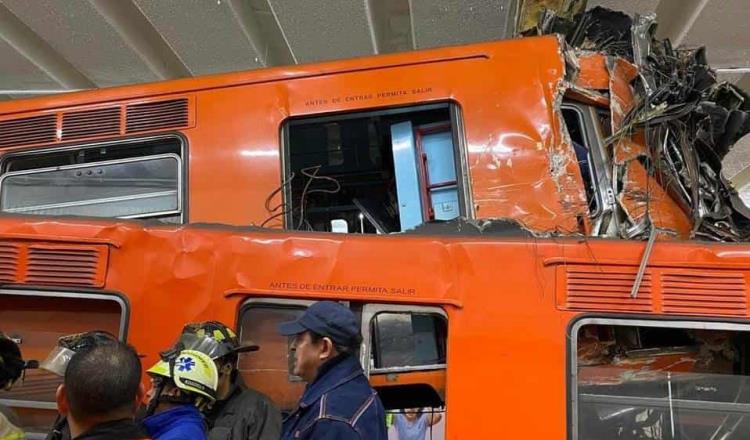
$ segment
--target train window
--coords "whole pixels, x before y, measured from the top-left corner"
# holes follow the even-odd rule
[[[71,215],[126,218],[155,218],[170,222],[181,221],[183,192],[182,187],[183,172],[181,140],[171,137],[140,142],[112,143],[76,148],[57,149],[8,157],[2,164],[3,173],[0,177],[0,210],[9,213],[48,215]]]
[[[461,215],[461,158],[455,129],[457,111],[452,104],[436,104],[422,106],[320,117],[294,119],[284,126],[286,176],[284,212],[288,229],[366,233],[390,233],[411,229],[425,222],[450,220]]]
[[[372,321],[372,328],[373,346],[371,362],[375,370],[379,369],[441,365],[445,365],[447,326],[444,318],[440,315],[411,313],[396,313],[384,312],[376,315]]]
[[[733,325],[722,328],[722,324],[702,323],[671,323],[646,321],[635,324],[620,320],[605,324],[577,325],[575,343],[574,385],[576,389],[574,439],[691,439],[696,438],[735,440],[750,437],[750,332],[750,327]]]
[[[563,107],[562,112],[565,123],[572,142],[585,188],[589,209],[592,215],[597,215],[600,210],[596,179],[597,175],[594,166],[590,143],[587,138],[583,121],[580,112],[574,107]]]
[[[124,337],[128,311],[125,302],[114,295],[62,292],[0,289],[0,320],[3,332],[18,342],[25,359],[42,361],[57,344],[58,338],[65,335],[99,329]],[[26,372],[24,380],[18,383],[9,391],[0,390],[0,407],[10,408],[18,417],[18,424],[26,433],[29,439],[44,438],[58,414],[55,399],[55,391],[63,379],[43,369],[31,369]]]
[[[261,347],[258,351],[241,354],[239,358],[239,370],[248,386],[267,395],[284,411],[290,411],[294,409],[304,390],[304,383],[290,375],[289,339],[278,334],[278,325],[283,322],[294,320],[300,316],[311,302],[290,300],[269,300],[251,301],[241,310],[239,328],[240,337],[243,342],[251,341]]]
[[[445,401],[447,328],[447,319],[444,311],[438,307],[385,304],[368,304],[363,307],[362,318],[362,332],[367,342],[362,358],[367,367],[372,386],[376,389],[387,412],[388,439],[404,438],[418,431],[424,438],[445,439],[445,424],[446,406]]]

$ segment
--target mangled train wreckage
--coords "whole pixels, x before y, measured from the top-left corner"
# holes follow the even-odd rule
[[[678,49],[654,38],[654,17],[635,18],[574,2],[565,10],[521,8],[519,29],[529,38],[101,90],[0,104],[0,325],[23,341],[26,354],[44,357],[57,335],[85,330],[89,321],[126,337],[152,359],[187,320],[222,319],[264,343],[256,358],[240,360],[248,384],[267,392],[284,410],[293,406],[302,388],[286,374],[287,341],[273,338],[274,319],[296,313],[313,299],[346,300],[362,319],[364,367],[391,409],[447,405],[447,438],[740,439],[750,433],[750,397],[745,382],[750,373],[750,250],[750,226],[742,145],[750,128],[748,95],[730,84],[718,83],[701,50]],[[38,430],[53,412],[54,377],[33,376],[5,400]],[[476,420],[476,408],[497,407],[496,395],[504,395],[502,430],[491,420]],[[550,422],[538,424],[540,407]],[[493,359],[492,369],[475,359]]]
[[[592,176],[585,184],[599,187],[591,192],[603,195],[596,203],[603,209],[589,210],[589,220],[596,225],[591,234],[627,238],[645,238],[651,229],[677,238],[725,241],[747,241],[750,237],[750,211],[743,200],[746,182],[737,175],[748,165],[741,151],[728,156],[734,145],[750,131],[750,96],[733,84],[718,81],[706,60],[705,48],[687,49],[672,47],[669,40],[658,40],[655,36],[657,23],[655,15],[629,17],[623,13],[598,7],[582,12],[586,2],[568,2],[563,13],[552,9],[529,9],[522,12],[520,29],[526,34],[560,34],[566,43],[564,50],[568,67],[568,94],[591,102],[600,109],[606,132],[599,161],[595,160]],[[581,144],[567,124],[576,148]],[[743,139],[740,150],[748,149],[748,139]],[[531,13],[539,17],[537,23],[529,22]]]
[[[584,184],[594,186],[587,194],[593,235],[634,239],[692,239],[725,242],[747,242],[750,237],[750,216],[747,180],[743,178],[750,150],[750,96],[731,83],[719,82],[706,61],[705,48],[673,48],[669,40],[655,39],[657,22],[654,15],[630,17],[622,13],[598,7],[585,11],[585,2],[570,2],[557,10],[543,8],[545,2],[529,2],[518,23],[526,35],[558,34],[565,42],[563,48],[569,70],[566,94],[596,105],[606,134],[599,151],[594,152],[590,177],[584,175]],[[750,397],[744,378],[732,381],[733,374],[748,374],[746,338],[730,332],[693,328],[659,328],[624,325],[592,325],[581,327],[576,345],[579,418],[575,434],[588,433],[581,438],[679,439],[738,439],[747,434],[745,415],[721,404],[725,401],[744,404]],[[680,406],[679,417],[697,419],[690,428],[675,422],[675,408],[660,406],[664,401],[689,402],[707,395],[712,403]],[[726,412],[720,424],[701,423],[697,409],[714,406]],[[569,140],[578,154],[582,137],[567,123]],[[712,293],[721,302],[735,286],[729,283]],[[601,395],[623,397],[616,405]],[[650,248],[648,244],[641,261],[646,262]],[[594,203],[591,194],[602,194]]]

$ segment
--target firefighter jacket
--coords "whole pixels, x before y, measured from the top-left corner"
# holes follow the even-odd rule
[[[212,408],[205,414],[209,429],[208,440],[279,440],[281,432],[281,416],[279,410],[273,405],[268,397],[261,393],[246,387],[242,379],[239,375],[235,380],[229,395],[226,399],[216,402]]]

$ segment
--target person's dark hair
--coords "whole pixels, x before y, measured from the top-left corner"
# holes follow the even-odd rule
[[[20,378],[25,367],[25,363],[22,358],[20,350],[17,344],[13,341],[0,333],[0,389],[4,388],[7,384],[15,381]]]
[[[135,402],[141,378],[141,363],[136,351],[130,346],[121,342],[116,343],[94,346],[77,353],[72,358],[67,368],[64,379],[67,400],[71,414],[78,419],[86,419],[92,417],[101,417],[127,410],[135,411]]]
[[[343,354],[355,354],[359,350],[362,339],[361,334],[357,334],[355,338],[347,344],[343,345],[335,342],[333,342],[335,348],[338,353]],[[312,331],[308,331],[312,342],[318,344],[325,336]]]

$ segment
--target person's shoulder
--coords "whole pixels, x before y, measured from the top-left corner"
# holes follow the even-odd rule
[[[267,395],[259,391],[249,387],[243,386],[238,394],[242,399],[249,400],[268,402],[272,401]]]
[[[186,424],[177,429],[171,430],[156,438],[153,440],[206,440],[206,433],[204,429],[194,424]]]

